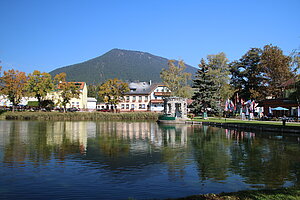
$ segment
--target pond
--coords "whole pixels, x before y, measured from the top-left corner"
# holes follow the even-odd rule
[[[300,135],[283,135],[279,134],[246,132],[199,125],[159,125],[154,122],[123,122],[109,121],[105,122],[87,121],[0,121],[0,197],[4,199],[145,199],[158,199],[182,197],[196,194],[229,192],[249,189],[300,186]]]

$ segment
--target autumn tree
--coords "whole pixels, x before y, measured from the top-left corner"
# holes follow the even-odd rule
[[[3,85],[1,88],[1,93],[7,96],[7,97],[13,105],[13,110],[14,112],[14,107],[18,105],[25,94],[25,86],[27,79],[25,72],[19,72],[18,70],[10,69],[12,70],[4,71],[2,78],[1,76],[1,80]]]
[[[129,88],[127,83],[125,83],[120,80],[116,78],[114,79],[110,79],[101,85],[99,89],[98,96],[105,100],[104,101],[104,102],[114,106],[114,107],[123,99],[124,95],[124,93],[129,92]]]
[[[291,58],[288,56],[284,55],[282,50],[279,47],[270,45],[265,45],[263,49],[263,51],[261,57],[260,67],[263,72],[263,76],[267,79],[267,89],[268,95],[277,98],[282,97],[282,90],[281,85],[288,80],[293,77],[293,74],[291,68]]]
[[[248,51],[238,60],[230,63],[231,79],[231,83],[240,97],[246,100],[250,99],[254,99],[261,100],[265,98],[267,94],[266,91],[266,83],[267,79],[263,76],[263,72],[260,66],[262,51],[260,48],[252,48]]]
[[[192,81],[194,82],[193,87],[195,90],[195,92],[192,98],[194,100],[193,105],[194,109],[195,107],[195,112],[198,113],[207,112],[209,108],[213,110],[213,111],[217,111],[218,110],[217,106],[218,94],[218,87],[213,78],[210,72],[212,70],[210,66],[206,63],[204,59],[201,59],[201,62],[200,62],[198,71],[196,72],[195,79]]]
[[[166,86],[170,89],[173,96],[175,96],[187,98],[191,96],[191,92],[192,90],[190,86],[188,86],[188,81],[191,77],[191,74],[183,71],[187,68],[182,60],[180,61],[176,64],[176,60],[169,60],[168,65],[168,69],[162,69],[160,76]]]
[[[221,52],[221,53],[209,55],[207,57],[207,64],[210,68],[209,73],[217,88],[217,91],[219,99],[218,98],[219,104],[219,108],[221,102],[224,101],[229,98],[233,95],[233,90],[230,84],[230,76],[229,78],[230,72],[228,61],[229,63],[229,61],[225,53]]]
[[[54,78],[54,84],[55,82],[59,91],[60,99],[58,100],[58,104],[64,108],[64,112],[66,112],[66,108],[67,104],[69,104],[71,99],[74,98],[79,98],[80,94],[81,94],[80,89],[79,87],[75,85],[75,83],[66,81],[66,73],[59,73],[61,74],[57,74]]]
[[[45,72],[41,73],[40,71],[36,70],[33,73],[28,75],[28,80],[26,85],[26,89],[30,96],[36,97],[38,100],[39,107],[41,107],[41,102],[54,87],[52,79],[50,74]]]

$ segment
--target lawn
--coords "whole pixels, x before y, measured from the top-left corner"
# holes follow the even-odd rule
[[[207,122],[224,123],[234,123],[245,124],[249,124],[254,125],[252,124],[265,125],[275,125],[282,126],[282,121],[267,121],[249,120],[243,120],[228,118],[213,118],[203,119],[199,117],[200,118],[196,117],[192,120],[196,121]],[[294,122],[286,122],[286,126],[299,126],[300,128],[300,123]]]

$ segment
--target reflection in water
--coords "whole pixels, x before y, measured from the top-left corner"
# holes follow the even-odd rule
[[[0,195],[10,195],[14,191],[18,195],[18,186],[33,185],[41,190],[45,187],[47,191],[51,191],[52,181],[65,184],[57,192],[67,195],[69,191],[80,187],[89,190],[86,183],[103,188],[96,197],[104,198],[113,194],[115,199],[122,199],[130,197],[142,198],[146,193],[151,198],[159,198],[176,197],[200,193],[231,191],[252,188],[275,188],[292,185],[300,185],[300,144],[298,136],[286,135],[276,135],[268,133],[254,133],[206,126],[180,125],[160,125],[150,122],[88,122],[84,121],[72,122],[52,122],[0,121],[0,174],[3,179],[0,184],[4,186],[5,180],[14,180],[5,187],[17,189],[0,189]],[[51,176],[40,184],[36,186],[41,174]],[[16,171],[23,169],[19,177],[15,177]],[[85,183],[75,182],[79,180],[85,180]],[[118,188],[117,192],[111,190],[111,188]],[[35,176],[37,168],[39,176]],[[64,176],[59,172],[64,170]],[[57,191],[57,186],[52,185]],[[29,190],[27,194],[31,198]]]

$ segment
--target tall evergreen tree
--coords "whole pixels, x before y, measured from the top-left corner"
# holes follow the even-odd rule
[[[214,111],[218,110],[217,105],[217,99],[218,101],[217,93],[218,89],[216,84],[213,80],[213,78],[210,72],[212,70],[206,63],[204,59],[202,59],[200,64],[198,65],[199,67],[198,71],[196,73],[193,86],[196,90],[192,98],[194,100],[193,105],[195,109],[195,112],[198,113],[207,112],[209,107],[210,108]]]

